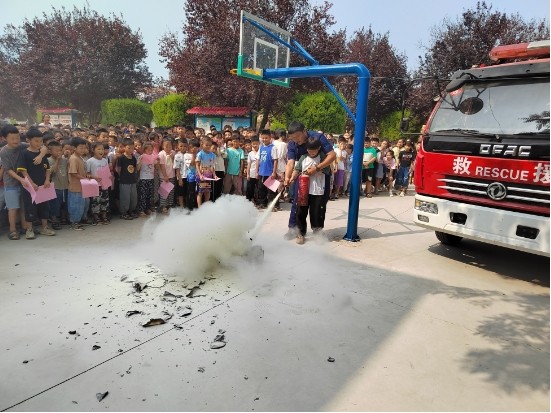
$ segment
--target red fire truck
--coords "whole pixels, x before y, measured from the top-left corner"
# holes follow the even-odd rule
[[[493,65],[457,71],[446,88],[446,93],[436,105],[422,134],[421,146],[416,159],[414,181],[416,191],[414,214],[414,222],[418,225],[435,231],[439,241],[444,244],[455,245],[465,238],[546,256],[550,256],[550,95],[549,88],[550,50],[549,41],[534,42],[494,47],[490,53]]]

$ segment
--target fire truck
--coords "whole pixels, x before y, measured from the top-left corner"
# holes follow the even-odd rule
[[[439,241],[447,245],[455,245],[465,238],[545,256],[550,256],[550,93],[549,89],[550,49],[549,40],[527,43],[497,46],[490,51],[490,59],[496,64],[475,67],[455,72],[431,114],[422,133],[421,145],[416,160],[414,178],[415,191],[414,222],[422,227],[434,230]]]

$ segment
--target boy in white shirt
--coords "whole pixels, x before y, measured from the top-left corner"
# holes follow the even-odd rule
[[[310,213],[310,223],[314,234],[318,233],[322,227],[321,217],[324,206],[323,199],[325,188],[325,176],[331,173],[329,166],[321,170],[317,167],[325,159],[326,155],[320,151],[321,143],[318,139],[309,139],[306,144],[307,154],[301,157],[295,166],[290,182],[294,182],[300,173],[304,173],[313,166],[316,167],[316,172],[309,176],[309,186],[308,205],[304,206],[297,205],[297,226],[299,230],[296,241],[300,245],[304,244],[307,227],[306,219]]]
[[[258,182],[258,172],[257,174],[259,155],[259,151],[258,153],[260,143],[258,137],[253,137],[251,140],[251,150],[248,154],[247,163],[246,176],[247,184],[246,195],[246,199],[252,202],[256,205],[256,198],[255,194]]]
[[[188,145],[186,141],[180,139],[177,148],[178,150],[174,158],[174,162],[173,167],[175,171],[176,175],[177,181],[175,192],[177,199],[178,204],[182,209],[185,205],[185,201],[187,193],[186,190],[188,185],[184,185],[184,178],[182,178],[187,176],[187,173],[183,174],[181,170],[183,169],[186,173],[185,167],[184,158]]]

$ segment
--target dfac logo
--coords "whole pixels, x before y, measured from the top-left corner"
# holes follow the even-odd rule
[[[494,182],[487,187],[487,195],[492,199],[497,201],[501,200],[505,198],[507,194],[507,190],[505,186],[502,184],[498,182]]]

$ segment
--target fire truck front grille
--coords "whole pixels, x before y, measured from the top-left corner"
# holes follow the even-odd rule
[[[506,201],[527,204],[534,204],[547,207],[550,203],[550,191],[549,187],[505,182],[497,183],[504,186],[496,189],[493,181],[487,181],[451,176],[445,176],[447,177],[437,180],[442,184],[438,187],[444,189],[453,194],[460,194],[499,201]]]

